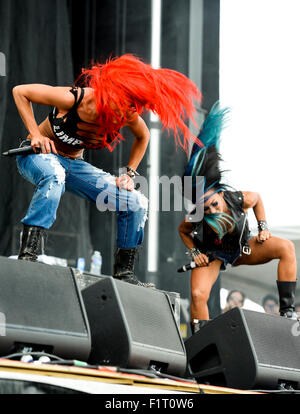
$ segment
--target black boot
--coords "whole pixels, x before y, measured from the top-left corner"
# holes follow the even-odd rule
[[[115,257],[114,272],[113,277],[120,280],[136,285],[146,287],[155,288],[155,285],[152,283],[144,283],[139,281],[134,274],[134,266],[135,256],[138,248],[130,248],[124,249],[119,247],[116,252]]]
[[[40,227],[23,225],[23,229],[22,236],[21,246],[18,257],[19,260],[37,261],[39,248],[42,235],[43,235],[44,229]]]
[[[279,296],[280,315],[287,318],[297,320],[298,318],[296,313],[294,304],[295,300],[296,281],[278,281],[277,279],[277,285]]]
[[[192,323],[190,325],[192,334],[194,334],[196,333],[202,328],[209,323],[209,320],[202,320],[194,319]]]

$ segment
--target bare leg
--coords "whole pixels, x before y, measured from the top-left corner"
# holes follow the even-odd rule
[[[252,251],[250,256],[243,255],[236,263],[236,265],[244,264],[249,265],[261,264],[266,263],[273,259],[279,259],[278,268],[278,275],[277,286],[279,295],[280,315],[292,319],[297,319],[297,314],[294,312],[295,308],[294,304],[296,285],[296,281],[297,265],[295,251],[293,243],[288,240],[273,236],[262,244],[258,243],[255,238],[251,239],[249,243]]]
[[[254,236],[249,242],[251,249],[251,255],[242,255],[233,266],[244,265],[255,265],[267,263],[274,259],[279,259],[278,268],[278,281],[296,281],[297,264],[294,245],[291,241],[273,236],[262,244],[257,242]]]
[[[196,268],[192,270],[191,279],[191,304],[190,308],[191,318],[191,322],[195,319],[204,320],[209,320],[209,313],[207,305],[208,300],[210,295],[211,289],[217,279],[222,261],[216,259],[209,264],[209,266],[201,267]]]

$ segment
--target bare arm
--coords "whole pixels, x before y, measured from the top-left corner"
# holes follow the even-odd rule
[[[150,136],[150,132],[146,124],[142,118],[139,116],[135,117],[133,121],[127,123],[126,125],[131,131],[134,134],[135,138],[131,151],[129,160],[128,165],[135,170],[137,169],[140,163],[143,158],[147,148],[149,142]]]
[[[132,119],[133,120],[128,122],[124,125],[128,127],[135,137],[131,150],[128,164],[132,169],[136,170],[144,156],[149,142],[150,137],[150,133],[148,128],[146,124],[143,119],[135,114]],[[134,184],[132,179],[128,175],[123,177],[119,177],[116,182],[119,187],[132,191],[134,188]]]
[[[56,153],[54,142],[48,137],[44,137],[40,132],[39,127],[35,119],[33,110],[32,103],[55,106],[59,107],[60,109],[67,110],[71,108],[74,103],[74,96],[69,92],[70,88],[68,87],[56,87],[40,84],[28,84],[26,85],[19,85],[13,88],[13,96],[20,115],[30,135],[31,145],[34,149],[41,148],[43,153],[50,153],[51,149]]]
[[[243,192],[244,200],[244,209],[247,209],[252,208],[256,217],[257,221],[266,220],[266,216],[264,207],[260,194],[256,192]]]
[[[255,216],[257,220],[257,222],[262,221],[266,221],[266,215],[264,206],[260,194],[256,192],[243,192],[244,200],[244,209],[247,210],[248,208],[252,208]],[[271,233],[266,230],[262,230],[264,231],[259,232],[259,234],[257,237],[257,241],[262,242],[265,240],[269,239],[271,237]]]

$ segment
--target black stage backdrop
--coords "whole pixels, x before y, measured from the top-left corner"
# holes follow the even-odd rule
[[[13,87],[18,84],[29,83],[44,83],[52,85],[73,85],[73,67],[72,63],[70,25],[66,0],[0,0],[0,51],[6,55],[6,77],[0,77],[0,136],[1,152],[10,148],[17,147],[26,136],[27,132],[18,114],[11,92]],[[17,253],[19,247],[20,221],[28,208],[33,192],[33,186],[25,181],[17,171],[15,160],[1,157],[0,170],[0,195],[0,254],[7,256]],[[90,256],[91,248],[89,230],[89,215],[86,201],[67,193],[62,198],[56,222],[48,233],[47,248],[46,253],[73,261],[79,256]],[[47,115],[51,108],[36,106],[35,111],[37,121],[41,122]]]
[[[109,57],[131,52],[150,62],[151,40],[151,0],[34,0],[0,0],[0,52],[6,55],[6,76],[0,76],[0,137],[1,151],[16,147],[26,135],[26,131],[16,109],[11,92],[13,86],[23,83],[46,83],[52,85],[71,85],[80,72],[81,68],[89,64],[92,59],[103,61]],[[99,213],[94,205],[66,192],[62,199],[56,222],[48,233],[46,254],[66,258],[70,266],[75,264],[77,256],[85,257],[89,271],[89,260],[93,250],[101,250],[103,258],[103,274],[111,274],[115,247],[116,227],[116,216],[109,212]],[[136,269],[139,280],[154,279],[160,289],[179,292],[182,298],[189,298],[189,275],[178,275],[176,271],[186,260],[185,249],[179,237],[177,229],[186,212],[160,212],[159,257],[159,269],[156,275],[147,273],[147,237],[149,228],[146,223],[144,243]],[[0,224],[1,237],[0,244],[0,254],[7,256],[17,253],[19,247],[20,221],[25,214],[33,193],[33,187],[18,174],[15,160],[1,157],[0,170],[1,175]],[[162,24],[161,65],[189,75],[189,40],[190,8],[194,0],[162,0]],[[199,15],[199,45],[202,41],[203,52],[198,54],[202,69],[199,80],[204,98],[204,110],[208,110],[218,97],[219,0],[203,0],[203,11]],[[127,164],[132,141],[128,135],[129,141],[122,143],[112,154],[108,150],[98,151],[86,151],[85,159],[94,165],[114,174],[118,174],[118,168]],[[187,159],[182,150],[175,148],[173,137],[161,134],[160,176],[171,177],[182,173]],[[220,313],[219,300],[220,281],[218,281],[211,299],[210,308],[213,317]],[[48,113],[50,108],[34,107],[36,118],[41,122]],[[147,152],[138,170],[143,175],[148,176],[149,161]],[[150,126],[149,117],[145,115],[146,122]]]
[[[72,48],[75,79],[80,72],[81,68],[89,64],[93,60],[104,62],[111,56],[119,56],[125,53],[133,53],[149,62],[150,58],[151,36],[151,0],[103,0],[99,1],[93,0],[87,0],[83,2],[79,0],[70,0],[69,8],[72,31]],[[95,249],[101,251],[103,258],[103,274],[111,274],[113,268],[116,234],[116,215],[111,212],[99,212],[94,204],[90,204],[89,209],[91,242]],[[128,130],[124,129],[123,134],[129,141],[120,143],[112,153],[107,150],[86,152],[86,160],[98,167],[117,176],[120,167],[128,164],[129,154],[133,140]],[[144,243],[139,255],[139,259],[136,264],[136,271],[140,280],[145,280],[146,258],[147,245]],[[138,169],[140,174],[147,176],[147,162],[148,150]],[[144,119],[149,126],[147,114]],[[147,241],[147,223],[145,238]]]

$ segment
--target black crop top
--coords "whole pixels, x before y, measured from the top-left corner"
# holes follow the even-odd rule
[[[79,99],[77,101],[78,95],[78,87],[73,87],[70,91],[74,96],[75,100],[74,104],[68,113],[61,117],[57,118],[58,110],[56,107],[50,113],[48,117],[54,134],[59,141],[72,147],[76,149],[80,149],[85,147],[83,137],[77,135],[78,128],[77,125],[80,122],[84,122],[80,118],[77,112],[77,109],[83,98],[85,93],[82,87],[81,92]]]

